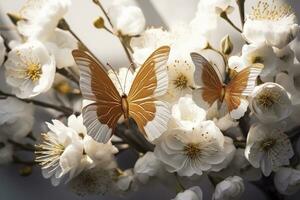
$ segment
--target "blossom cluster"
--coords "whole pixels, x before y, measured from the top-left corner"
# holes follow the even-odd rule
[[[252,7],[242,10],[247,5],[244,0],[200,0],[194,18],[188,23],[181,23],[165,29],[161,28],[146,27],[146,19],[141,9],[130,1],[113,1],[107,9],[103,7],[101,0],[86,1],[99,7],[104,13],[93,22],[94,27],[118,39],[122,45],[132,67],[115,69],[111,67],[106,72],[119,93],[128,93],[131,85],[137,73],[151,53],[162,46],[170,46],[170,51],[166,66],[168,81],[167,92],[156,100],[167,103],[170,113],[166,131],[150,140],[135,127],[134,122],[120,118],[114,134],[107,142],[96,141],[88,131],[82,114],[84,107],[94,102],[83,98],[79,83],[81,73],[72,55],[72,50],[79,49],[94,55],[72,30],[64,17],[72,5],[72,0],[28,0],[19,11],[9,15],[20,37],[10,41],[0,36],[0,77],[1,81],[0,90],[0,165],[12,162],[27,164],[17,152],[24,150],[34,151],[35,159],[32,165],[40,164],[43,177],[50,179],[53,185],[68,184],[73,191],[80,195],[110,194],[124,196],[131,191],[136,191],[144,185],[163,183],[169,189],[178,192],[171,198],[177,200],[203,200],[206,193],[198,183],[201,178],[215,186],[211,199],[217,200],[238,199],[242,197],[248,183],[263,183],[267,180],[273,181],[275,189],[282,195],[291,195],[300,190],[299,140],[300,90],[300,52],[298,48],[297,35],[300,29],[292,8],[278,0],[263,0],[251,1]],[[200,76],[206,65],[198,66],[191,53],[198,53],[206,59],[222,84],[222,96],[213,102],[208,102],[209,90],[204,89],[215,83],[211,76],[207,83],[207,77]],[[230,84],[233,79],[253,66],[262,66],[253,84],[249,82],[245,85],[252,91],[231,93],[227,91],[239,85]],[[123,169],[117,161],[119,156],[127,156],[126,152],[133,150],[139,158],[128,168]],[[226,99],[231,99],[233,104],[238,104],[237,108],[231,110]],[[232,20],[234,15],[241,15],[241,26],[236,20]],[[47,122],[39,117],[46,114],[53,123]],[[249,72],[247,80],[253,75]],[[235,97],[228,97],[227,92]],[[246,84],[242,81],[236,84]]]

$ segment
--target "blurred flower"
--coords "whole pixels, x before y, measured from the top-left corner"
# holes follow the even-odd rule
[[[290,141],[287,135],[277,128],[276,127],[268,126],[261,124],[253,124],[250,129],[248,134],[246,147],[245,152],[245,156],[251,164],[253,166],[256,168],[260,168],[265,176],[270,176],[271,172],[278,169],[278,167],[289,164],[289,160],[294,154],[292,146]]]
[[[201,188],[197,186],[193,186],[195,187],[192,187],[182,192],[178,193],[176,197],[173,199],[171,200],[202,200],[203,198],[203,196]]]
[[[135,164],[134,169],[134,174],[137,179],[142,183],[147,183],[149,179],[150,178],[157,175],[161,172],[163,171],[163,167],[161,161],[157,159],[153,152],[147,152],[144,156],[139,158]]]
[[[54,33],[59,22],[59,20],[63,18],[71,4],[71,0],[53,0],[49,1],[45,0],[28,0],[23,6],[19,12],[20,16],[23,20],[22,20],[17,23],[17,27],[20,33],[25,36],[31,39],[46,40],[50,38]]]
[[[229,200],[240,199],[241,196],[244,191],[244,186],[243,179],[238,176],[232,176],[234,177],[229,177],[222,181],[223,182],[218,183],[215,189],[215,191],[212,198],[214,200]]]
[[[137,185],[134,185],[134,177],[135,179],[132,169],[128,169],[124,171],[123,171],[119,177],[118,175],[118,179],[116,184],[118,189],[120,189],[120,190],[125,192],[131,190],[133,186],[137,188],[132,189],[134,190],[138,188],[137,187]]]
[[[225,168],[219,172],[217,172],[218,175],[222,177],[235,176],[233,175],[239,176],[246,180],[251,181],[255,181],[260,179],[261,177],[261,173],[260,169],[255,169],[257,168],[252,167],[248,160],[246,158],[244,152],[246,150],[239,148],[235,150],[235,153],[233,158],[227,167],[228,168]]]
[[[37,41],[31,41],[16,47],[9,52],[7,61],[5,63],[5,68],[6,82],[13,88],[13,93],[20,98],[28,98],[33,97],[50,89],[54,80],[55,72],[55,61],[53,56],[49,55],[47,50],[43,44]]]
[[[279,192],[283,194],[290,195],[296,192],[300,189],[300,170],[295,169],[291,168],[283,167],[284,168],[280,168],[275,174],[274,179],[274,183],[276,188]]]
[[[101,167],[96,167],[84,171],[74,178],[69,182],[69,185],[73,191],[77,194],[81,196],[90,195],[103,195],[109,193],[110,193],[114,194],[115,186],[114,180],[117,179],[117,175],[114,170],[108,170]]]
[[[243,34],[247,41],[251,43],[256,43],[265,42],[269,45],[274,46],[278,48],[282,48],[291,42],[296,37],[299,27],[296,23],[296,16],[292,11],[290,6],[283,4],[278,4],[273,1],[258,1],[257,5],[252,8],[252,11],[247,18],[243,30]]]
[[[131,36],[133,36],[141,34],[144,30],[146,21],[142,11],[139,7],[130,5],[114,5],[108,10],[108,14],[112,23],[116,33],[119,34],[119,33],[124,36],[126,35]]]
[[[167,31],[166,31],[161,28],[149,28],[142,33],[140,37],[136,37],[132,38],[130,45],[133,49],[134,50],[133,57],[134,60],[137,64],[142,65],[147,58],[153,51],[161,46],[168,45],[170,45],[172,41],[171,34]]]
[[[56,29],[51,37],[46,41],[44,41],[44,43],[51,53],[55,56],[56,65],[59,69],[60,68],[75,66],[75,61],[72,55],[73,50],[78,48],[78,43],[76,39],[67,31]]]
[[[23,20],[19,21],[17,25],[19,31],[22,35],[26,36],[28,40],[38,40],[44,43],[49,50],[55,57],[57,67],[60,68],[74,66],[75,62],[71,53],[73,50],[78,48],[77,40],[67,31],[56,28],[59,22],[63,17],[66,13],[71,4],[71,0],[54,0],[50,1],[42,0],[29,0],[23,7],[20,11],[20,16]]]
[[[186,97],[181,97],[178,101],[178,103],[173,105],[172,110],[172,118],[169,123],[171,123],[168,128],[180,128],[188,130],[191,130],[201,122],[205,120],[206,113],[205,110],[199,107],[194,103],[193,99],[189,96],[184,96]]]
[[[251,95],[250,106],[249,106],[251,110],[260,121],[264,123],[274,123],[286,118],[290,115],[291,111],[291,101],[285,89],[281,85],[274,83],[268,82],[261,85],[255,87]]]
[[[5,57],[6,51],[5,45],[4,44],[4,40],[0,34],[0,68],[3,63]]]
[[[224,146],[224,137],[220,130],[216,127],[212,121],[204,121],[192,129],[194,130],[174,129],[170,129],[158,139],[154,152],[158,159],[167,165],[167,170],[170,172],[176,172],[182,176],[191,176],[195,174],[200,175],[205,171],[211,170],[212,165],[221,163],[225,159]]]
[[[11,144],[7,142],[6,138],[1,132],[0,139],[0,165],[6,164],[12,162],[13,160],[13,145],[11,145]]]
[[[15,98],[9,97],[5,99],[0,99],[0,129],[1,135],[5,136],[13,140],[18,142],[20,141],[29,134],[32,129],[34,123],[34,119],[33,115],[34,109],[32,105],[32,104],[25,103]]]
[[[244,45],[242,49],[242,55],[240,56],[233,56],[229,58],[229,67],[237,72],[239,72],[245,68],[251,66],[251,65],[256,63],[260,63],[264,65],[264,67],[261,73],[260,74],[261,79],[264,80],[267,78],[272,77],[277,73],[278,68],[282,63],[279,58],[276,57],[276,55],[273,50],[272,47],[268,46],[264,43],[256,43],[254,44]]]
[[[42,142],[37,146],[36,157],[36,161],[41,165],[42,169],[43,176],[46,178],[51,178],[51,183],[55,186],[59,185],[63,178],[67,177],[66,183],[67,182],[77,175],[78,175],[81,170],[79,170],[83,153],[83,146],[81,140],[82,140],[78,133],[71,128],[67,127],[61,122],[57,120],[52,120],[53,124],[47,123],[48,127],[51,130],[47,133],[42,134]]]
[[[223,162],[216,164],[212,166],[211,171],[215,171],[216,172],[221,170],[225,168],[229,165],[233,158],[234,158],[236,149],[233,143],[233,141],[230,137],[226,137],[225,135],[224,140],[224,150],[223,150],[226,155],[224,156],[226,156]]]
[[[84,150],[88,157],[93,161],[93,165],[102,166],[102,168],[107,169],[112,169],[117,167],[116,163],[114,159],[114,153],[115,155],[118,151],[118,149],[109,142],[105,143],[99,143],[94,140],[90,136],[86,135],[84,138]]]

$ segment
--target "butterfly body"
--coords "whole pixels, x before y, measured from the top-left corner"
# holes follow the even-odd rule
[[[123,115],[125,120],[128,125],[129,118],[133,118],[141,132],[151,141],[160,136],[167,128],[167,124],[170,117],[170,111],[167,103],[158,100],[158,97],[166,93],[168,86],[168,78],[166,66],[170,50],[169,46],[163,46],[154,51],[136,73],[129,91],[125,91],[126,85],[122,85],[118,75],[113,71],[118,84],[116,85],[108,75],[104,67],[85,52],[78,50],[72,52],[74,58],[80,69],[80,87],[84,98],[95,102],[88,105],[83,108],[83,119],[89,135],[99,142],[108,142],[111,136],[115,131],[117,123]]]
[[[247,96],[251,93],[256,85],[256,78],[260,73],[264,65],[259,64],[255,64],[251,66],[246,67],[235,75],[231,80],[227,80],[223,81],[222,76],[218,74],[218,70],[213,67],[204,57],[197,53],[191,53],[191,57],[196,67],[194,77],[196,84],[201,85],[199,89],[194,90],[193,96],[197,103],[200,99],[204,105],[211,106],[217,101],[219,109],[223,103],[225,103],[228,111],[233,119],[238,119],[243,116],[247,109],[248,103],[244,97]]]

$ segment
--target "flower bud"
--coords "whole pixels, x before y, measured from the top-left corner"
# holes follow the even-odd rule
[[[104,19],[101,17],[100,17],[96,19],[93,24],[95,28],[96,27],[97,29],[101,29],[104,28]]]
[[[291,112],[291,101],[285,89],[280,85],[275,83],[269,82],[267,82],[255,88],[251,96],[250,104],[250,108],[251,110],[260,121],[264,123],[270,123],[279,121],[288,117]]]
[[[226,35],[221,41],[221,52],[226,55],[232,54],[231,53],[233,49],[233,45],[229,36],[230,35]]]

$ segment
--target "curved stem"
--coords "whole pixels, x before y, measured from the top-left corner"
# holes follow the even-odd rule
[[[120,43],[121,43],[123,48],[130,63],[131,65],[132,63],[132,67],[135,71],[136,67],[134,63],[130,53],[125,43],[124,44],[123,35],[119,33],[117,34],[113,34],[112,30],[111,32],[107,27],[104,27],[105,29],[106,30],[114,35],[116,35],[119,39]],[[99,0],[93,0],[94,3],[99,6],[99,7],[107,20],[112,28],[113,28],[113,25],[110,18],[104,8]]]
[[[238,5],[240,16],[241,24],[243,28],[245,21],[245,0],[236,0],[237,5]]]
[[[13,97],[18,99],[24,102],[29,103],[33,103],[35,105],[43,107],[48,108],[64,113],[65,116],[68,116],[73,114],[73,109],[63,106],[58,106],[44,102],[39,101],[31,99],[23,99],[19,98],[12,94],[5,93],[1,91],[0,90],[0,95],[7,97]]]
[[[222,18],[226,21],[236,30],[241,33],[242,33],[242,30],[237,27],[228,17],[226,12],[225,11],[221,13],[220,16]]]

